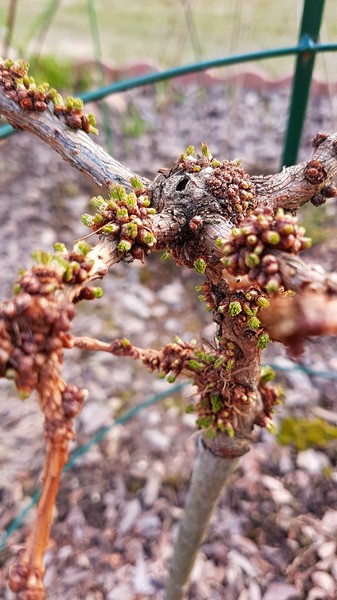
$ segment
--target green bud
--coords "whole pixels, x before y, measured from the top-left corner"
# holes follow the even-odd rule
[[[132,208],[136,206],[137,204],[137,199],[134,193],[130,193],[126,198],[126,204],[128,208]]]
[[[279,284],[277,280],[275,279],[269,279],[269,280],[266,285],[266,290],[268,294],[272,294],[277,292],[279,289]]]
[[[224,240],[220,237],[218,237],[215,242],[215,244],[218,248],[222,248],[224,245]]]
[[[37,262],[41,263],[45,265],[50,264],[50,263],[52,259],[52,254],[42,250],[36,250],[38,251],[32,253],[32,258]]]
[[[207,266],[205,260],[201,258],[198,258],[194,263],[194,267],[196,271],[200,274],[204,274]]]
[[[170,252],[169,250],[165,250],[161,256],[161,260],[166,261],[168,261],[170,258]]]
[[[84,105],[83,101],[79,98],[74,98],[72,99],[73,109],[76,110],[83,110],[84,106]]]
[[[195,150],[194,146],[190,145],[192,146],[188,146],[186,150],[186,155],[189,156],[193,156],[195,151]]]
[[[135,177],[131,177],[130,182],[133,189],[137,190],[141,190],[143,189],[143,185],[141,181],[141,180],[134,176]]]
[[[226,371],[230,371],[232,369],[233,365],[233,359],[232,359],[228,360],[228,361],[226,365]]]
[[[213,395],[209,398],[211,399],[212,408],[215,413],[219,412],[221,408],[221,398],[217,395]]]
[[[88,123],[89,121],[90,126],[95,127],[96,123],[96,121],[95,117],[92,113],[88,113],[87,117],[88,119]]]
[[[221,163],[220,162],[219,160],[213,159],[211,165],[214,169],[215,168],[219,167]]]
[[[113,223],[108,223],[102,227],[102,233],[108,234],[109,235],[113,235],[119,232],[119,227],[117,224]]]
[[[126,201],[127,194],[125,189],[122,185],[116,184],[114,184],[110,189],[110,197],[116,200],[118,204],[120,204]]]
[[[258,347],[263,350],[264,349],[266,348],[270,340],[269,335],[266,333],[262,334],[261,334],[258,339]]]
[[[188,404],[185,410],[186,413],[194,413],[195,411],[195,406],[193,404],[189,404],[189,406]]]
[[[92,287],[91,290],[93,294],[94,297],[97,298],[97,299],[102,297],[103,296],[103,292],[102,288],[98,287]]]
[[[257,301],[258,306],[261,308],[266,308],[268,307],[270,303],[268,299],[262,296],[260,296]]]
[[[253,311],[248,304],[244,304],[243,307],[245,314],[247,314],[247,316],[255,316],[256,311]]]
[[[225,431],[228,436],[228,437],[233,438],[235,435],[235,431],[231,423],[227,423],[225,427]]]
[[[52,89],[50,90],[49,91],[49,95],[54,106],[54,107],[59,108],[63,106],[64,104],[63,98],[61,94],[59,94],[56,90]]]
[[[208,428],[211,424],[211,418],[208,416],[202,416],[204,417],[199,417],[196,422],[198,427]]]
[[[167,379],[168,383],[174,383],[176,380],[176,376],[172,374],[171,374],[167,376]]]
[[[18,295],[20,292],[22,288],[21,287],[19,283],[15,283],[13,287],[13,289],[14,295]]]
[[[233,250],[233,248],[231,244],[230,243],[223,245],[222,251],[225,256],[232,254]]]
[[[87,243],[83,240],[81,240],[75,244],[74,248],[75,252],[77,252],[85,256],[89,253],[92,247],[91,245]]]
[[[115,212],[117,211],[118,205],[112,198],[109,198],[107,201],[106,209],[111,210]]]
[[[154,244],[155,240],[155,239],[152,233],[147,231],[143,237],[143,241],[146,245],[151,246]]]
[[[66,254],[67,250],[67,248],[64,243],[56,242],[54,244],[54,248],[56,252],[59,252],[63,254]]]
[[[207,143],[202,143],[201,146],[201,151],[203,156],[209,159],[213,158],[209,150]]]
[[[206,363],[211,364],[214,362],[214,356],[213,354],[209,354],[205,353],[203,357],[204,362],[208,362]]]
[[[194,359],[190,359],[188,362],[188,366],[189,366],[191,370],[199,372],[200,371],[204,369],[204,365],[198,361]]]
[[[215,429],[211,427],[209,427],[205,430],[204,434],[206,438],[211,439],[215,439],[217,434]]]
[[[215,361],[214,364],[214,368],[218,368],[223,364],[224,358],[223,356],[219,356]]]
[[[201,167],[199,165],[195,165],[193,168],[194,173],[195,172],[199,172],[201,171]]]
[[[249,329],[256,330],[259,328],[261,323],[260,322],[259,320],[255,315],[248,320],[247,324],[249,328]]]
[[[13,380],[15,377],[16,373],[14,369],[10,368],[7,368],[5,372],[5,378],[9,380]]]
[[[129,252],[132,246],[132,243],[128,240],[122,239],[117,246],[118,251],[125,253]]]
[[[263,383],[266,383],[273,380],[275,377],[275,371],[268,365],[264,365],[261,369],[260,378]]]
[[[73,270],[70,263],[67,263],[64,268],[63,281],[65,282],[70,282],[73,276]]]
[[[47,93],[49,88],[49,84],[46,82],[43,83],[37,86],[37,91],[42,94],[43,94]]]
[[[125,224],[124,224],[121,229],[122,234],[127,236],[128,237],[133,239],[137,237],[138,229],[137,225],[134,223],[130,222]]]
[[[117,219],[124,222],[128,219],[128,212],[127,208],[123,207],[117,209]]]
[[[239,314],[241,313],[242,309],[240,302],[236,301],[232,301],[234,302],[230,302],[228,309],[228,313],[231,317],[235,317]]]
[[[266,429],[270,434],[275,435],[276,435],[276,428],[273,422],[271,420],[267,422]]]
[[[260,261],[259,257],[254,253],[251,253],[245,256],[245,263],[248,268],[253,269],[257,266],[259,265]]]
[[[253,229],[251,225],[246,225],[248,226],[242,226],[240,230],[241,230],[241,234],[247,236],[253,231]]]
[[[66,109],[69,110],[81,110],[84,108],[84,104],[82,100],[78,98],[73,98],[75,97],[68,96],[66,99]]]
[[[276,231],[268,231],[264,234],[263,238],[268,244],[275,245],[279,244],[281,240],[280,234]]]
[[[257,239],[256,235],[252,234],[251,234],[247,236],[247,240],[246,240],[249,245],[255,245],[257,243]]]

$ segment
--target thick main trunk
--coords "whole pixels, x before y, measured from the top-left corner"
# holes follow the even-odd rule
[[[208,524],[220,495],[228,485],[232,474],[239,462],[239,458],[232,459],[220,457],[214,454],[205,445],[200,434],[197,443],[197,454],[189,489],[184,508],[184,513],[179,524],[179,529],[175,544],[173,557],[170,569],[170,574],[166,590],[166,600],[181,600],[185,597],[191,572],[198,552],[207,530]]]

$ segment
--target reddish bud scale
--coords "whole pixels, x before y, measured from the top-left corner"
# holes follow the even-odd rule
[[[117,184],[111,187],[110,192],[110,198],[105,199],[100,196],[92,199],[91,204],[99,211],[92,217],[89,215],[83,215],[82,220],[85,225],[89,226],[92,230],[114,239],[117,243],[117,250],[126,257],[136,258],[142,260],[144,259],[144,255],[149,253],[156,243],[152,230],[152,224],[155,213],[155,209],[151,207],[151,199],[148,191],[140,187],[141,183],[137,180],[133,182],[137,187],[131,193],[127,194],[125,188]]]
[[[273,249],[279,249],[295,255],[310,245],[310,240],[304,236],[304,230],[296,225],[296,218],[280,209],[275,214],[269,207],[262,209],[256,209],[246,222],[239,228],[234,228],[232,232],[232,238],[225,246],[225,257],[220,261],[224,264],[224,269],[234,276],[247,275],[252,281],[256,281],[262,290],[266,290],[269,293],[274,293],[282,287],[282,277],[279,271],[279,265],[277,260],[269,251]]]
[[[68,126],[74,129],[81,129],[87,133],[97,133],[92,115],[87,116],[83,112],[83,103],[76,99],[70,98],[64,105],[60,95],[54,90],[50,90],[48,84],[36,85],[33,79],[28,76],[28,63],[20,61],[11,64],[7,61],[0,60],[0,85],[2,85],[8,97],[18,103],[23,110],[28,111],[44,112],[47,109],[50,102],[55,103],[54,109],[54,113],[57,117],[63,115]]]

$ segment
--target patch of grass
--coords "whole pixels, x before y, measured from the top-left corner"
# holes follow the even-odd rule
[[[297,419],[289,417],[282,420],[277,434],[277,438],[280,444],[285,445],[292,445],[299,451],[305,450],[312,447],[326,448],[332,440],[337,440],[337,427],[333,426],[321,419],[317,418],[313,420],[303,418]]]
[[[69,58],[65,59],[57,59],[50,55],[42,55],[40,56],[33,56],[29,58],[30,66],[30,72],[34,74],[34,77],[37,82],[48,82],[50,85],[58,90],[71,90],[75,92],[88,90],[92,83],[92,79],[90,73],[84,73],[82,69],[81,72],[77,73],[76,69]]]
[[[147,130],[148,126],[145,120],[141,116],[136,106],[131,103],[128,110],[127,114],[121,116],[121,123],[122,129],[124,136],[132,138],[138,138],[142,136]]]

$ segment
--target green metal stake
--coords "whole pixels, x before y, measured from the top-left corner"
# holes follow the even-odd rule
[[[316,56],[316,52],[305,52],[309,48],[313,48],[318,40],[324,7],[325,0],[305,0],[304,4],[300,34],[300,44],[304,49],[297,57],[295,75],[293,81],[293,85],[287,130],[282,161],[282,165],[289,166],[296,163],[297,156],[301,138],[308,100],[311,83],[314,64]]]

